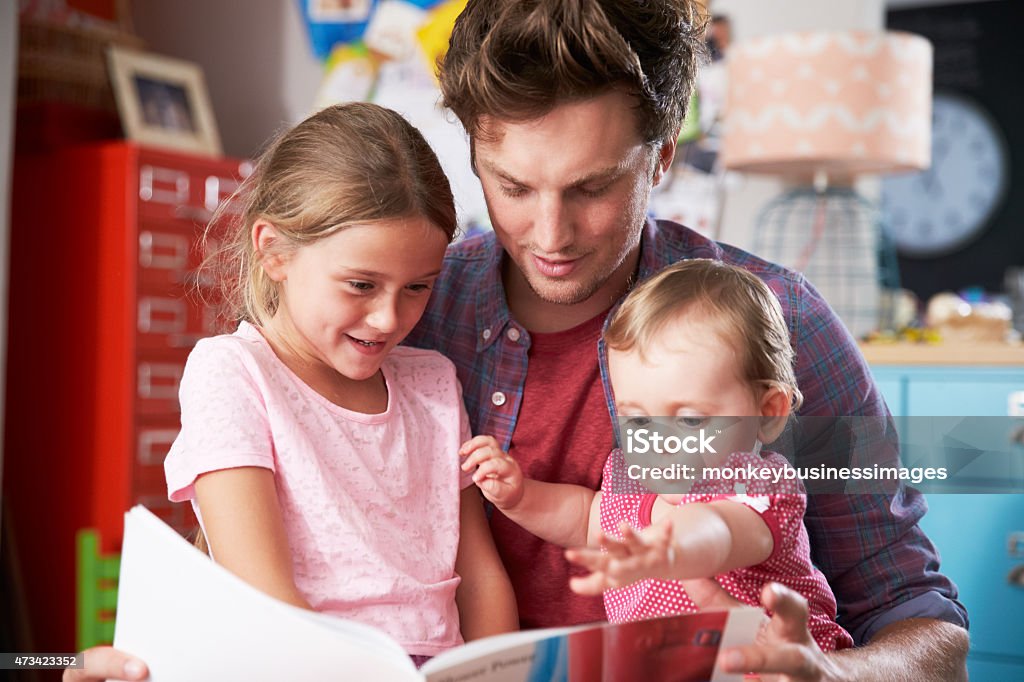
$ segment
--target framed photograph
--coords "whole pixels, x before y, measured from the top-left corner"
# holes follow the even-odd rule
[[[115,46],[108,48],[108,61],[113,89],[126,138],[144,145],[211,155],[221,155],[221,144],[201,68],[194,63]]]

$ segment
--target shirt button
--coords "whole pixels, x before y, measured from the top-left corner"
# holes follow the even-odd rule
[[[495,391],[492,395],[491,399],[493,404],[500,407],[506,403],[506,397],[504,393],[499,391]]]
[[[489,328],[484,330],[483,329],[482,336],[483,340],[485,341],[489,339],[491,337],[492,333],[490,329]]]
[[[506,334],[509,339],[514,342],[518,342],[521,336],[519,330],[514,327],[510,327],[507,331]]]

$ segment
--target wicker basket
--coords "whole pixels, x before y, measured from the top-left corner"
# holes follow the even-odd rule
[[[18,89],[18,103],[59,102],[115,112],[116,108],[106,64],[106,47],[112,44],[141,48],[144,42],[136,36],[122,31],[66,27],[28,21],[21,21],[19,37]]]

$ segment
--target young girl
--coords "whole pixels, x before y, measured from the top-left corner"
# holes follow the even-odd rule
[[[778,438],[790,412],[802,401],[795,384],[792,347],[779,303],[763,281],[744,270],[712,260],[696,259],[674,264],[635,289],[616,312],[605,333],[609,372],[622,436],[639,437],[668,429],[694,446],[703,441],[705,452],[673,458],[657,453],[650,458],[614,451],[606,462],[601,493],[581,487],[524,480],[518,465],[490,437],[479,436],[462,446],[463,470],[474,471],[474,481],[498,509],[530,532],[565,547],[592,546],[567,551],[568,559],[592,571],[589,576],[572,579],[571,589],[583,594],[603,594],[609,621],[625,621],[696,610],[685,589],[685,580],[713,576],[726,592],[743,603],[759,605],[762,588],[769,582],[780,582],[807,597],[810,613],[809,629],[823,651],[852,646],[852,638],[835,622],[836,602],[823,576],[811,563],[808,537],[802,519],[807,499],[797,483],[764,475],[789,467],[781,455],[760,452],[760,445]],[[670,464],[690,466],[690,476],[674,482],[637,480],[641,472]],[[736,478],[710,475],[715,468],[739,474]]]
[[[459,468],[457,450],[470,434],[453,365],[436,352],[397,347],[421,316],[457,223],[452,195],[440,165],[422,136],[397,113],[369,104],[355,103],[324,109],[281,136],[268,148],[239,192],[245,206],[234,241],[220,254],[227,273],[223,290],[240,323],[236,332],[200,341],[189,357],[180,388],[182,429],[164,464],[171,501],[191,501],[216,561],[264,592],[289,603],[379,627],[397,640],[418,663],[464,640],[517,628],[514,595],[489,535],[480,495]]]

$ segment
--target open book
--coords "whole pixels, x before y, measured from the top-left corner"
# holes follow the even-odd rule
[[[743,676],[726,674],[713,668],[719,647],[750,643],[764,617],[760,609],[747,607],[613,625],[605,623],[575,627],[518,632],[475,641],[439,655],[417,670],[403,650],[382,631],[350,621],[303,610],[268,597],[207,558],[145,508],[137,506],[126,514],[114,645],[147,661],[153,682],[220,680],[323,680],[463,682],[600,682],[604,680],[741,681]]]

